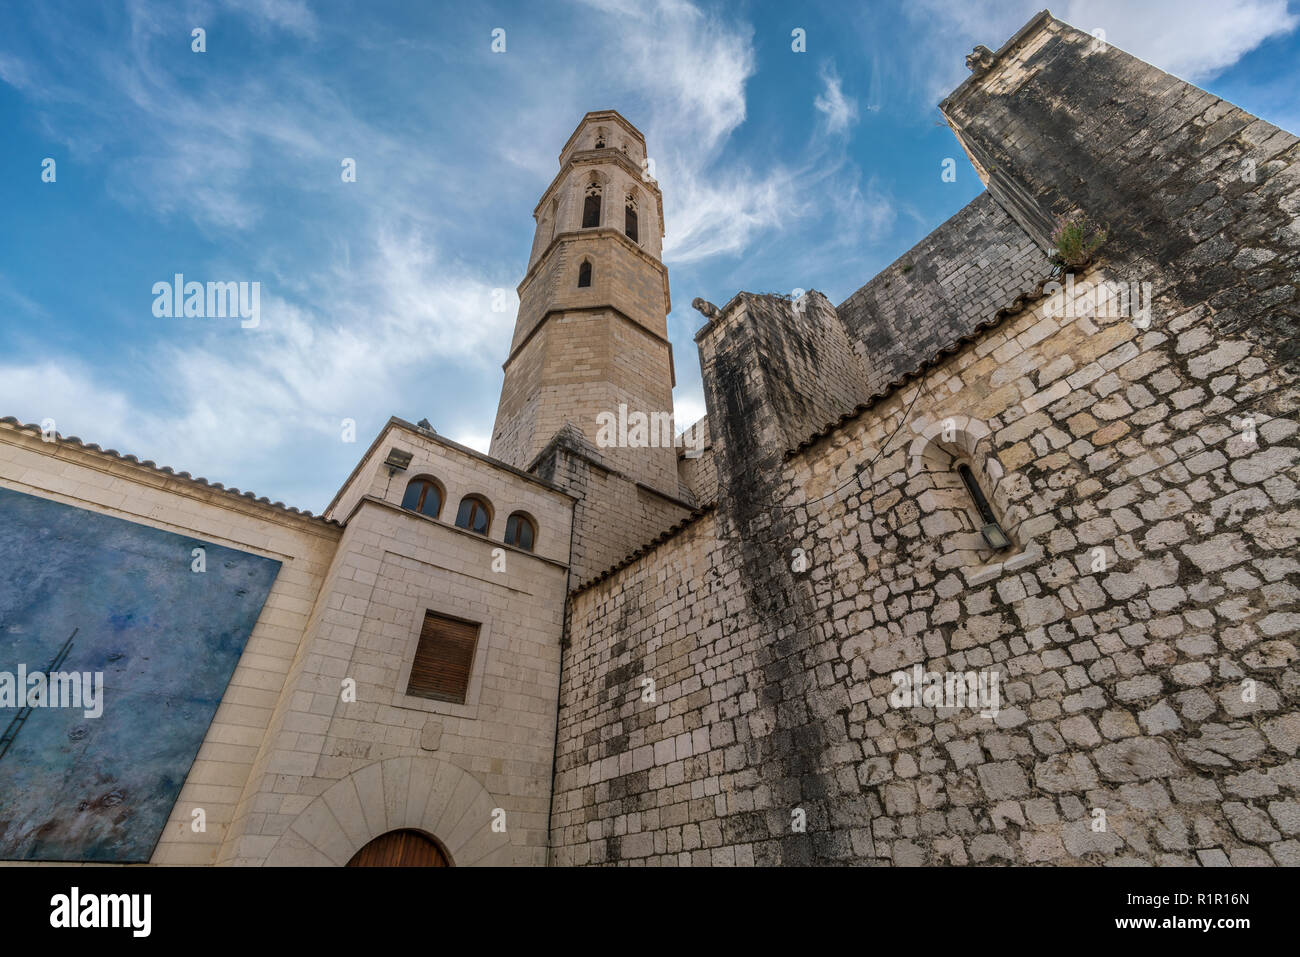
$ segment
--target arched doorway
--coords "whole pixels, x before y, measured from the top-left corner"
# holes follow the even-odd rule
[[[431,866],[440,867],[451,866],[448,857],[439,844],[421,832],[410,829],[399,829],[380,835],[361,848],[348,862],[346,866]]]

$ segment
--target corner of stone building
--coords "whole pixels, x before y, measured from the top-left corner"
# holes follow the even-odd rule
[[[554,435],[529,466],[528,471],[557,485],[575,497],[570,564],[571,588],[614,566],[690,515],[696,502],[673,497],[619,470],[603,456],[585,433],[569,422]]]
[[[1300,355],[1300,294],[1294,279],[1300,268],[1300,142],[1296,136],[1043,12],[939,106],[994,198],[1038,241],[1048,247],[1055,218],[1081,211],[1108,227],[1109,235],[1101,254],[1120,281],[1150,283],[1161,312],[1172,318],[1204,303],[1220,333],[1248,336],[1293,370]]]
[[[809,434],[851,412],[868,398],[864,365],[834,307],[819,291],[811,290],[796,300],[780,295],[741,293],[697,335],[712,439],[724,449],[731,444],[731,454],[750,460],[773,450],[783,453]]]

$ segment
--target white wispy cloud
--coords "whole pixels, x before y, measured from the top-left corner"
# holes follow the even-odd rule
[[[345,462],[359,450],[339,447],[341,419],[356,419],[360,443],[391,414],[430,417],[440,432],[484,449],[517,304],[510,288],[503,312],[492,312],[493,291],[516,280],[522,265],[462,261],[450,223],[482,208],[474,159],[457,167],[412,129],[377,125],[358,114],[325,78],[292,62],[214,84],[193,82],[159,51],[195,21],[190,11],[131,2],[125,8],[127,44],[108,47],[81,23],[53,21],[58,53],[44,63],[0,53],[0,76],[39,106],[63,107],[54,134],[76,150],[125,157],[107,183],[112,197],[142,214],[171,223],[187,219],[224,246],[218,261],[175,264],[187,277],[262,281],[262,321],[256,330],[176,319],[155,345],[136,346],[130,358],[148,387],[65,355],[23,366],[0,359],[0,412],[32,421],[54,416],[61,431],[307,507],[320,507],[342,474],[285,467],[285,461]],[[756,69],[752,28],[679,0],[589,2],[592,61],[575,71],[566,50],[556,48],[544,92],[521,86],[516,105],[518,135],[465,141],[466,158],[480,151],[544,184],[555,173],[556,129],[565,133],[586,109],[636,102],[665,196],[669,266],[738,254],[821,211],[830,192],[855,219],[849,237],[889,220],[891,203],[872,183],[862,189],[840,142],[813,135],[794,162],[742,159],[727,147],[747,117],[746,88]],[[279,194],[292,193],[299,204],[338,188],[339,159],[353,144],[365,144],[354,212],[333,238],[276,229]],[[255,29],[311,42],[326,30],[304,3],[230,0],[200,10],[235,12]],[[455,405],[435,406],[430,382],[448,375],[478,384]],[[694,388],[677,401],[683,426],[704,413]],[[292,247],[295,239],[317,242],[314,256]],[[527,62],[502,59],[500,70],[524,70]],[[608,77],[608,86],[593,91],[591,76]]]
[[[503,311],[493,312],[493,286],[441,262],[435,250],[419,234],[381,234],[375,241],[376,255],[353,270],[339,263],[313,276],[322,298],[309,306],[269,293],[262,297],[260,325],[243,331],[236,320],[163,319],[192,332],[192,341],[162,345],[138,358],[142,369],[166,370],[163,401],[144,407],[102,380],[95,369],[61,358],[37,365],[0,364],[0,408],[28,422],[54,418],[59,431],[236,485],[268,474],[266,467],[290,443],[337,451],[344,419],[356,420],[363,447],[365,423],[378,424],[397,412],[419,417],[414,410],[394,408],[401,395],[418,395],[429,370],[444,362],[487,371],[498,363],[501,342],[508,342],[518,304],[510,290]],[[431,413],[437,427],[467,444],[482,444],[452,417]],[[313,483],[316,506],[331,483],[323,478]]]
[[[827,129],[832,134],[845,132],[858,117],[857,100],[846,97],[843,91],[841,79],[835,71],[833,64],[823,65],[821,72],[824,89],[814,100],[815,109],[824,115]]]
[[[1230,66],[1267,39],[1287,34],[1300,24],[1300,16],[1288,9],[1287,0],[1145,0],[1141,4],[1125,0],[1068,0],[1052,13],[1085,32],[1104,29],[1106,41],[1164,70],[1192,82],[1202,82]],[[974,0],[955,5],[944,0],[918,0],[902,8],[915,22],[924,24],[930,55],[915,58],[915,77],[930,102],[938,102],[967,76],[963,57],[978,43],[996,49],[1043,7],[1040,0]]]

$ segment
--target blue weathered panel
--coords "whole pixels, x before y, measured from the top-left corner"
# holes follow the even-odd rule
[[[117,862],[145,862],[150,857],[281,565],[279,561],[6,489],[0,488],[0,859]],[[4,697],[6,674],[11,695],[20,666],[28,671],[103,673],[102,716],[87,718],[84,708],[30,707]],[[194,548],[205,548],[206,571],[192,571]]]

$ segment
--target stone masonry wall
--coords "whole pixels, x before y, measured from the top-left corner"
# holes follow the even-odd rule
[[[1022,238],[967,277],[965,290],[944,290],[942,264],[891,305],[883,280],[841,307],[851,335],[883,322],[881,369],[925,351],[896,341],[933,323],[942,349],[978,314],[1013,313],[850,421],[825,431],[787,459],[770,454],[785,432],[783,384],[762,374],[770,359],[746,325],[716,323],[699,340],[719,488],[718,510],[572,599],[562,691],[551,843],[558,863],[1023,863],[1300,864],[1300,649],[1300,507],[1295,318],[1300,167],[1296,138],[1045,15],[1036,19],[942,106],[991,191],[980,206],[1014,238],[1006,208],[1028,237],[1053,215],[1080,208],[1112,227],[1102,264],[1015,314],[1023,280],[1044,278]],[[979,703],[895,694],[915,670],[994,682],[1000,696]],[[1151,315],[1097,314],[1084,291],[1097,281],[1150,283]],[[969,463],[1013,546],[993,553],[978,530],[984,523],[955,470]],[[951,222],[920,248],[964,252]],[[642,679],[654,678],[657,698],[646,700]],[[941,306],[908,314],[911,300]]]
[[[883,391],[887,385],[956,340],[971,333],[978,324],[993,319],[997,311],[1021,296],[1031,296],[1051,271],[1045,253],[986,191],[840,304],[836,309],[866,366],[868,395]]]
[[[419,430],[391,422],[350,482],[369,493],[348,510],[348,521],[308,620],[244,796],[242,829],[224,848],[223,864],[342,865],[367,841],[388,830],[413,825],[434,834],[456,864],[545,864],[551,764],[572,501],[568,496]],[[480,625],[463,704],[406,694],[424,618],[429,611]],[[408,477],[431,475],[445,487],[448,499],[438,519],[400,508]],[[455,527],[456,503],[468,492],[481,493],[496,510],[487,536]],[[507,514],[517,508],[533,516],[539,532],[534,553],[505,545],[503,538]],[[411,453],[408,471],[392,482],[382,463],[392,447]],[[492,830],[494,808],[505,812],[505,832]],[[355,683],[353,696],[341,693],[347,679]]]
[[[566,426],[539,458],[535,471],[538,476],[559,484],[578,499],[574,508],[570,559],[571,581],[574,586],[603,572],[619,562],[635,549],[666,531],[687,517],[691,510],[684,502],[666,498],[638,485],[628,476],[610,467],[587,439],[572,426]]]
[[[1295,279],[1300,269],[1300,139],[1227,102],[1056,19],[1046,17],[1006,49],[988,71],[972,77],[940,106],[968,152],[989,179],[990,191],[1019,208],[1038,207],[1028,219],[1046,219],[1080,209],[1111,228],[1104,252],[1121,282],[1151,281],[1165,289],[1174,312],[1206,302],[1220,331],[1256,336],[1281,363],[1300,355],[1300,306]]]
[[[788,462],[770,487],[772,502],[751,504],[744,538],[727,528],[741,512],[733,461],[717,518],[706,517],[617,574],[574,596],[562,687],[552,843],[558,863],[987,863],[1300,863],[1300,718],[1296,715],[1300,523],[1296,379],[1272,369],[1257,345],[1216,335],[1208,309],[1191,310],[1141,331],[1130,321],[1046,317],[1042,301],[927,373],[918,403],[907,387]],[[967,529],[932,520],[941,484],[926,453],[945,418],[986,452],[1003,518],[1020,549],[982,562],[962,545]],[[892,674],[917,664],[932,672],[997,672],[1003,696],[995,719],[965,708],[891,707]],[[901,423],[901,432],[864,476],[856,475]],[[642,677],[655,678],[656,702],[642,701]],[[1242,416],[1258,422],[1254,443],[1243,440]],[[792,549],[805,550],[807,571],[792,571]],[[791,830],[796,808],[806,813],[807,832]]]

